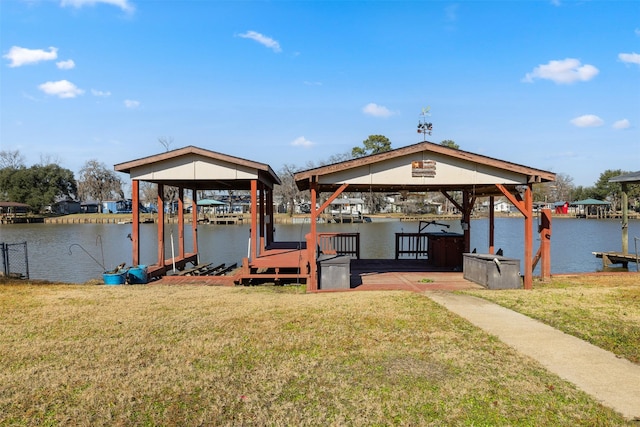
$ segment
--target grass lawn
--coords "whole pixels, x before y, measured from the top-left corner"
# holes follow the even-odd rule
[[[634,273],[619,274],[569,275],[558,276],[548,283],[536,283],[532,291],[490,291],[466,292],[492,301],[550,325],[569,334],[585,340],[599,347],[610,351],[635,363],[640,365],[640,274]]]
[[[521,425],[525,426],[628,425],[619,416],[533,362],[423,296],[403,291],[306,294],[300,287],[220,287],[52,285],[4,284],[0,285],[0,425],[368,425]],[[543,292],[519,292],[525,299]]]

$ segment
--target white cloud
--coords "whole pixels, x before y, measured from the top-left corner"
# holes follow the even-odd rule
[[[293,146],[301,146],[307,148],[308,148],[315,144],[312,141],[308,140],[303,136],[301,136],[292,141],[291,144]]]
[[[75,98],[75,97],[83,94],[84,90],[80,89],[70,82],[66,80],[62,80],[54,82],[49,81],[38,86],[38,88],[48,95],[57,96],[60,98]]]
[[[599,117],[595,115],[585,115],[574,118],[569,122],[578,127],[598,127],[603,125],[604,121]]]
[[[140,102],[135,100],[128,100],[128,99],[124,101],[125,108],[126,107],[132,109],[136,108],[140,106]]]
[[[128,13],[132,13],[135,9],[133,5],[127,0],[61,0],[61,6],[64,7],[70,6],[71,7],[80,8],[87,5],[89,6],[93,6],[97,4],[103,4],[112,5],[118,7],[124,11]]]
[[[11,61],[8,67],[18,67],[24,65],[37,63],[42,61],[53,60],[57,59],[57,48],[53,47],[49,47],[49,52],[41,49],[30,49],[17,46],[12,46],[8,53],[2,56]]]
[[[640,54],[638,54],[634,52],[635,53],[619,53],[618,58],[623,62],[628,63],[632,63],[640,65]]]
[[[629,120],[627,119],[624,119],[616,121],[613,125],[612,124],[613,129],[621,130],[622,129],[626,129],[630,127],[631,126]]]
[[[551,80],[558,84],[570,84],[579,81],[588,81],[595,77],[600,72],[597,68],[588,64],[582,65],[579,59],[567,58],[563,60],[553,60],[546,64],[539,65],[530,73],[526,74],[522,81],[530,83],[537,79],[544,79]]]
[[[369,103],[362,109],[363,113],[369,115],[376,117],[386,118],[396,114],[391,111],[386,108],[386,107],[378,105],[374,103]]]
[[[56,63],[57,67],[60,69],[66,70],[75,68],[75,62],[72,60],[67,60],[65,61],[60,61]]]
[[[242,38],[251,39],[271,49],[275,52],[282,52],[281,48],[279,44],[276,40],[254,31],[248,31],[245,33],[237,35]]]
[[[106,91],[102,91],[94,89],[91,89],[92,96],[93,95],[99,97],[107,97],[111,96],[111,92]]]

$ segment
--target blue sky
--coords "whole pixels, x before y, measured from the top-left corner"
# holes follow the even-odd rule
[[[0,5],[0,150],[20,150],[29,166],[46,157],[77,173],[86,161],[95,158],[108,166],[165,151],[158,138],[172,140],[171,149],[192,145],[269,164],[277,171],[285,164],[304,166],[351,150],[373,133],[387,136],[395,149],[424,140],[416,131],[422,110],[429,105],[433,134],[426,139],[437,143],[450,138],[464,150],[572,176],[575,185],[592,185],[605,169],[640,170],[640,1],[331,1],[1,0]]]

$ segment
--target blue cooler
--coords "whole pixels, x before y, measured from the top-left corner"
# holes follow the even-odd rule
[[[148,281],[148,269],[146,265],[139,265],[134,267],[129,268],[128,273],[128,284],[146,284]]]

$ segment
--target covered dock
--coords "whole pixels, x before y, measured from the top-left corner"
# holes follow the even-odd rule
[[[532,288],[533,268],[541,260],[541,275],[545,278],[550,277],[551,210],[543,210],[538,231],[540,235],[540,247],[535,255],[533,251],[533,184],[555,181],[553,173],[428,142],[416,144],[377,154],[315,168],[297,173],[294,178],[299,190],[309,190],[311,195],[311,212],[310,231],[306,239],[308,270],[307,291],[318,291],[318,257],[324,253],[321,233],[317,233],[317,223],[323,211],[344,192],[441,192],[462,214],[462,231],[460,252],[470,252],[471,214],[478,197],[489,197],[489,246],[486,250],[490,254],[494,254],[494,201],[496,196],[504,196],[524,217],[523,241],[524,245],[524,289]],[[322,193],[329,194],[325,199],[320,197]],[[431,253],[430,258],[438,258],[437,254]]]
[[[634,242],[634,250],[632,254],[629,249],[629,232],[628,234],[629,219],[628,204],[629,206],[628,194],[630,185],[640,185],[640,171],[629,173],[610,178],[608,182],[621,183],[622,197],[621,203],[622,207],[621,236],[621,251],[597,252],[592,253],[598,258],[602,258],[603,262],[603,268],[606,269],[612,264],[621,264],[624,268],[628,268],[629,262],[635,262],[638,269],[640,272],[640,254],[639,250],[640,236],[633,236]]]
[[[189,264],[198,265],[197,209],[192,209],[192,235],[193,246],[189,252],[185,245],[185,211],[184,207],[185,191],[190,191],[193,204],[197,206],[198,201],[197,192],[203,190],[242,190],[251,192],[251,212],[250,255],[252,260],[257,258],[261,248],[269,246],[273,241],[273,187],[281,181],[269,165],[192,146],[182,148],[114,165],[116,171],[129,174],[132,181],[132,206],[138,206],[140,198],[140,182],[156,183],[158,191],[157,200],[158,209],[157,234],[157,260],[155,264],[148,266],[149,277],[162,277],[174,266],[183,271]],[[168,260],[165,256],[165,216],[163,207],[166,200],[165,188],[169,186],[177,188],[178,216],[178,255]],[[140,222],[138,209],[133,209],[132,234],[132,257],[134,266],[140,263]]]
[[[551,211],[543,210],[539,226],[540,246],[537,253],[533,253],[533,185],[555,180],[553,173],[428,142],[424,142],[386,152],[299,172],[293,177],[299,190],[310,190],[311,208],[309,231],[302,242],[274,241],[273,188],[281,182],[269,165],[191,146],[115,165],[116,171],[130,174],[132,181],[133,206],[139,206],[140,182],[151,182],[158,186],[158,206],[164,206],[166,186],[176,187],[178,203],[178,255],[171,259],[165,257],[165,220],[163,210],[159,209],[157,227],[157,262],[149,267],[149,277],[164,277],[175,264],[179,270],[199,265],[196,210],[192,210],[193,249],[185,248],[184,191],[190,191],[193,204],[197,205],[197,191],[202,190],[245,190],[251,193],[249,256],[243,259],[241,267],[232,279],[237,283],[296,281],[305,283],[308,291],[319,291],[319,262],[322,257],[347,257],[353,273],[347,280],[346,287],[374,288],[380,284],[372,278],[385,281],[393,271],[408,274],[430,272],[461,276],[462,253],[470,252],[471,214],[478,197],[489,197],[489,243],[486,253],[494,254],[494,197],[506,197],[524,217],[524,288],[531,289],[533,270],[537,263],[541,262],[541,274],[545,279],[550,276]],[[437,235],[399,236],[414,239],[420,246],[409,251],[417,256],[414,260],[399,259],[404,253],[396,248],[396,260],[360,260],[359,233],[321,233],[316,229],[322,213],[345,191],[365,193],[374,192],[441,192],[462,214],[461,233],[441,233]],[[134,208],[132,226],[133,264],[140,264],[139,212]],[[187,280],[201,280],[205,276],[198,276]]]

